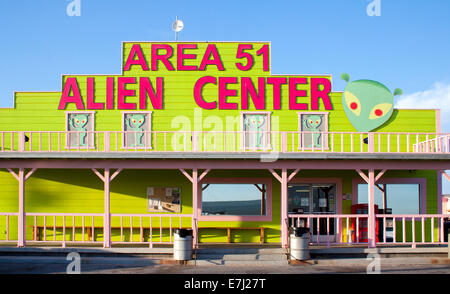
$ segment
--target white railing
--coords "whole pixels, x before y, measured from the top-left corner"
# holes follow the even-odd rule
[[[391,244],[395,245],[404,244],[410,245],[414,247],[419,244],[445,244],[444,233],[444,221],[449,219],[449,215],[443,214],[419,214],[415,215],[405,214],[376,214],[376,222],[375,235],[377,239],[376,244]],[[288,214],[289,222],[290,226],[301,226],[310,228],[311,236],[311,244],[316,245],[347,244],[368,244],[368,214]]]
[[[344,132],[294,132],[278,131],[264,132],[220,131],[151,131],[147,132],[99,131],[80,132],[74,131],[0,131],[0,152],[162,152],[281,152],[285,153],[312,152],[357,153],[450,153],[449,142],[450,135],[446,134],[438,136],[434,133],[384,133],[380,132],[372,133]]]
[[[443,135],[432,139],[428,139],[422,142],[415,144],[414,145],[414,150],[415,152],[426,153],[449,153],[450,151],[450,135]]]
[[[380,231],[385,233],[381,236],[379,236],[377,243],[380,244],[409,244],[414,247],[418,244],[445,244],[444,233],[444,221],[449,219],[449,215],[441,214],[420,214],[416,215],[412,214],[397,214],[393,215],[377,214],[376,218],[380,227]],[[392,239],[387,241],[386,227],[388,223],[392,223]]]

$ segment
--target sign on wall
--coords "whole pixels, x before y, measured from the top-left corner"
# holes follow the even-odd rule
[[[181,188],[177,187],[147,187],[148,212],[181,212]]]
[[[334,110],[330,99],[331,87],[331,76],[270,76],[270,52],[269,43],[265,42],[244,43],[210,42],[176,43],[169,42],[165,43],[126,43],[127,49],[123,57],[123,75],[91,76],[63,76],[63,87],[58,109],[63,111],[69,105],[74,105],[77,110],[147,110],[151,104],[152,109],[163,109],[168,90],[174,91],[166,85],[173,81],[180,81],[178,72],[195,78],[185,83],[184,79],[176,85],[190,93],[186,98],[202,109],[237,110],[247,110],[253,107],[257,110],[275,109],[280,110],[282,106],[281,100],[286,99],[289,110],[319,110],[319,103],[323,104],[325,110]],[[204,94],[204,89],[212,89],[217,93],[213,96]],[[283,92],[289,94],[283,98]]]

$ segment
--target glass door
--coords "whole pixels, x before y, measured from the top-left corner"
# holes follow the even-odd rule
[[[336,184],[288,184],[288,212],[291,214],[308,214],[327,215],[336,213]],[[335,241],[336,221],[332,218],[313,218],[310,223],[310,229],[312,240],[316,241],[318,237],[320,242],[327,242],[329,237],[330,242]],[[306,225],[305,218],[298,223],[297,220],[290,222],[289,226],[302,226]]]

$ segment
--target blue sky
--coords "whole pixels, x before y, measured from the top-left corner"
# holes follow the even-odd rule
[[[0,76],[0,107],[12,107],[14,91],[59,91],[61,87],[61,74],[108,74],[121,73],[121,41],[156,41],[175,40],[171,25],[177,15],[186,26],[179,36],[180,41],[271,41],[271,69],[274,74],[333,74],[333,90],[342,91],[346,83],[338,78],[343,71],[349,73],[352,79],[368,78],[382,82],[390,89],[402,88],[405,94],[396,100],[398,106],[409,108],[417,107],[442,108],[443,131],[450,133],[450,0],[419,1],[403,0],[379,0],[381,4],[380,16],[369,16],[366,12],[367,6],[374,0],[254,1],[155,1],[133,0],[125,1],[103,0],[79,0],[81,4],[81,16],[68,16],[65,9],[73,0],[25,0],[7,1],[0,1],[0,33],[2,38]],[[450,185],[444,180],[444,193],[450,193]]]

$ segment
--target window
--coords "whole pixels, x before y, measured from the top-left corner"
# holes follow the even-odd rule
[[[267,199],[266,195],[267,191],[267,186],[264,184],[219,184],[211,183],[211,184],[202,184],[202,191],[201,214],[204,215],[230,215],[247,216],[266,215],[267,211]]]
[[[298,213],[296,212],[305,213],[335,213],[336,209],[336,188],[335,184],[288,184],[288,211],[291,213]]]
[[[299,149],[328,149],[328,112],[299,112],[299,129],[300,133],[299,140]]]
[[[375,202],[379,209],[383,209],[383,202],[384,200],[387,208],[392,208],[392,214],[419,214],[421,210],[420,203],[420,184],[378,184],[375,188],[375,192],[374,196]],[[368,188],[367,184],[358,184],[358,203],[368,203]],[[384,194],[382,190],[385,190]]]
[[[242,131],[241,146],[243,146],[243,149],[257,150],[262,149],[270,149],[270,113],[266,112],[251,112],[247,113],[241,113],[241,126]]]
[[[122,112],[122,128],[123,132],[122,143],[123,148],[151,148],[151,112]]]
[[[67,134],[66,139],[66,148],[79,148],[83,149],[88,148],[94,148],[95,144],[94,128],[95,120],[95,112],[66,112],[66,130]]]

